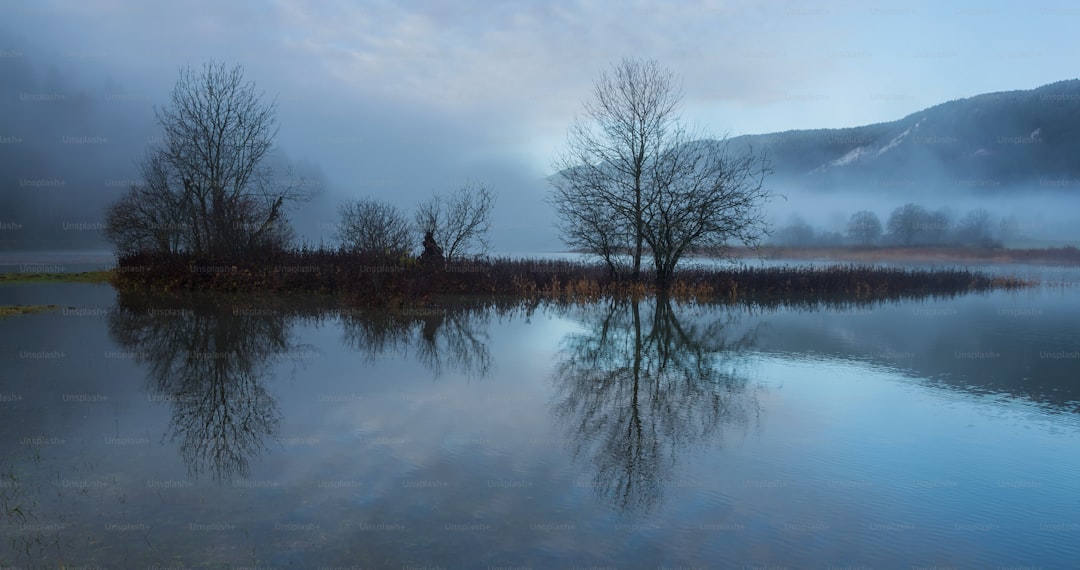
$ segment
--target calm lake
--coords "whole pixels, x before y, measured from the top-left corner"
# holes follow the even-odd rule
[[[1000,267],[994,270],[1040,275],[1047,284],[1036,289],[841,308],[766,308],[686,305],[652,300],[563,307],[456,304],[398,313],[329,310],[312,300],[262,302],[253,298],[118,296],[110,286],[81,284],[0,286],[0,304],[59,303],[63,311],[0,319],[0,566],[92,568],[862,568],[1077,568],[1080,558],[1080,274],[1075,268]]]

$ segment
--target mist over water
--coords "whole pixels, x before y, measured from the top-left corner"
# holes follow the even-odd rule
[[[790,183],[778,182],[775,186],[777,193],[787,198],[774,199],[769,209],[769,216],[774,228],[781,229],[799,218],[819,232],[836,232],[846,236],[851,215],[859,211],[867,210],[876,214],[884,227],[892,211],[909,203],[917,204],[932,212],[945,209],[951,216],[949,228],[954,229],[971,210],[984,209],[990,214],[990,225],[996,232],[1006,236],[1005,245],[1009,247],[1058,247],[1080,243],[1080,219],[1076,213],[1080,207],[1080,194],[1065,188],[1041,185],[968,191],[958,191],[944,184],[938,187],[913,187],[901,193],[877,190],[868,187],[822,190],[809,190]]]

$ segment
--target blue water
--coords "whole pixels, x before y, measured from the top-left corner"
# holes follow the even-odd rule
[[[106,285],[11,285],[0,287],[0,303],[59,303],[65,311],[0,319],[0,567],[491,567],[744,568],[1074,568],[1080,556],[1080,297],[1071,285],[835,310],[760,309],[638,303],[525,307],[465,306],[400,314],[313,311],[251,298],[120,298]]]

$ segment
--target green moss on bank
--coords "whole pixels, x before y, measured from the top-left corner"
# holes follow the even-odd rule
[[[29,272],[7,273],[0,273],[0,284],[33,283],[111,283],[115,272],[111,270],[101,270],[101,271],[62,273],[35,273]]]
[[[61,308],[59,305],[51,304],[47,305],[0,305],[0,319],[14,316],[39,313],[57,310]]]

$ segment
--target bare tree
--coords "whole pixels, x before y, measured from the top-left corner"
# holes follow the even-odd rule
[[[990,213],[984,208],[978,208],[968,212],[958,225],[955,238],[960,245],[972,245],[980,247],[990,247],[999,246],[992,234],[992,219]]]
[[[263,102],[263,94],[256,92],[253,84],[244,80],[242,67],[227,68],[222,62],[205,63],[200,73],[183,67],[167,107],[156,110],[157,119],[164,131],[164,144],[151,149],[149,157],[139,166],[145,182],[134,188],[111,208],[107,233],[122,252],[147,248],[169,252],[184,251],[197,254],[239,255],[258,247],[283,247],[291,236],[284,210],[290,202],[311,198],[312,192],[274,171],[269,162],[276,133],[275,120],[276,104]],[[162,225],[170,229],[157,231],[147,230]]]
[[[882,231],[882,225],[877,215],[869,210],[863,210],[853,214],[850,219],[847,230],[849,235],[857,244],[866,246],[873,245],[881,237]]]
[[[183,247],[184,208],[179,195],[170,191],[168,168],[159,153],[150,152],[138,165],[143,180],[129,188],[129,192],[107,207],[105,215],[105,236],[116,245],[121,256],[142,251],[155,251],[167,253],[176,253]]]
[[[367,253],[375,253],[398,257],[407,253],[411,250],[412,234],[407,219],[399,209],[392,204],[372,198],[365,198],[345,202],[339,206],[340,221],[337,231],[337,237],[347,249]]]
[[[806,247],[812,245],[817,238],[814,228],[798,213],[794,213],[789,216],[785,226],[776,230],[770,239],[770,243],[777,245],[795,247]]]
[[[606,265],[613,279],[627,270],[627,264],[623,260],[623,255],[627,250],[627,245],[632,243],[633,227],[621,217],[613,215],[608,201],[596,192],[585,191],[582,187],[571,184],[556,184],[551,201],[556,210],[557,216],[556,226],[562,236],[564,243],[573,249],[586,251],[598,255]]]
[[[630,277],[638,280],[643,255],[652,254],[659,287],[667,286],[677,264],[685,254],[706,247],[722,251],[732,239],[754,246],[767,232],[761,209],[771,194],[762,184],[769,171],[764,158],[755,156],[752,151],[736,156],[728,151],[727,140],[696,139],[682,126],[678,111],[682,91],[673,75],[655,62],[625,59],[609,73],[603,72],[594,86],[594,101],[585,104],[585,118],[576,120],[571,127],[566,148],[554,164],[557,172],[551,179],[554,190],[549,198],[559,217],[558,226],[566,244],[601,256],[614,274],[619,270],[618,255],[629,254]]]
[[[930,213],[923,207],[913,203],[908,203],[903,206],[897,208],[891,213],[887,223],[888,234],[891,242],[901,245],[908,246],[916,244],[921,240],[923,233],[923,228],[929,224]]]
[[[953,225],[954,214],[951,208],[945,207],[930,213],[925,222],[920,227],[923,238],[923,243],[929,245],[941,245],[946,243],[949,233]]]
[[[490,216],[496,199],[487,184],[468,181],[445,199],[439,195],[434,195],[428,200],[418,205],[415,214],[415,224],[421,234],[432,233],[437,244],[442,248],[446,260],[451,261],[469,255],[483,255],[489,249],[488,232],[490,228]]]
[[[654,166],[654,176],[651,180],[653,195],[647,204],[643,236],[653,254],[657,286],[665,289],[670,283],[677,264],[687,253],[706,248],[723,255],[731,240],[755,247],[767,233],[763,207],[772,194],[764,186],[764,179],[770,171],[764,157],[755,156],[752,151],[739,155],[729,152],[727,140],[693,140],[680,130],[672,136],[672,145],[667,147]]]
[[[571,127],[566,148],[554,164],[557,173],[552,180],[555,190],[552,199],[561,218],[560,228],[568,246],[587,248],[603,257],[610,269],[618,266],[613,257],[615,253],[629,253],[632,279],[639,278],[645,243],[645,217],[651,191],[648,180],[650,170],[663,152],[669,135],[678,120],[677,110],[681,97],[681,89],[673,75],[655,62],[624,59],[610,71],[602,72],[593,89],[593,101],[585,103],[585,117],[576,119]],[[571,211],[577,202],[595,210],[580,216]],[[614,224],[591,214],[596,212],[606,212],[606,216],[618,218]],[[592,247],[597,242],[609,247],[599,249]],[[603,238],[595,236],[596,232],[604,232]]]

